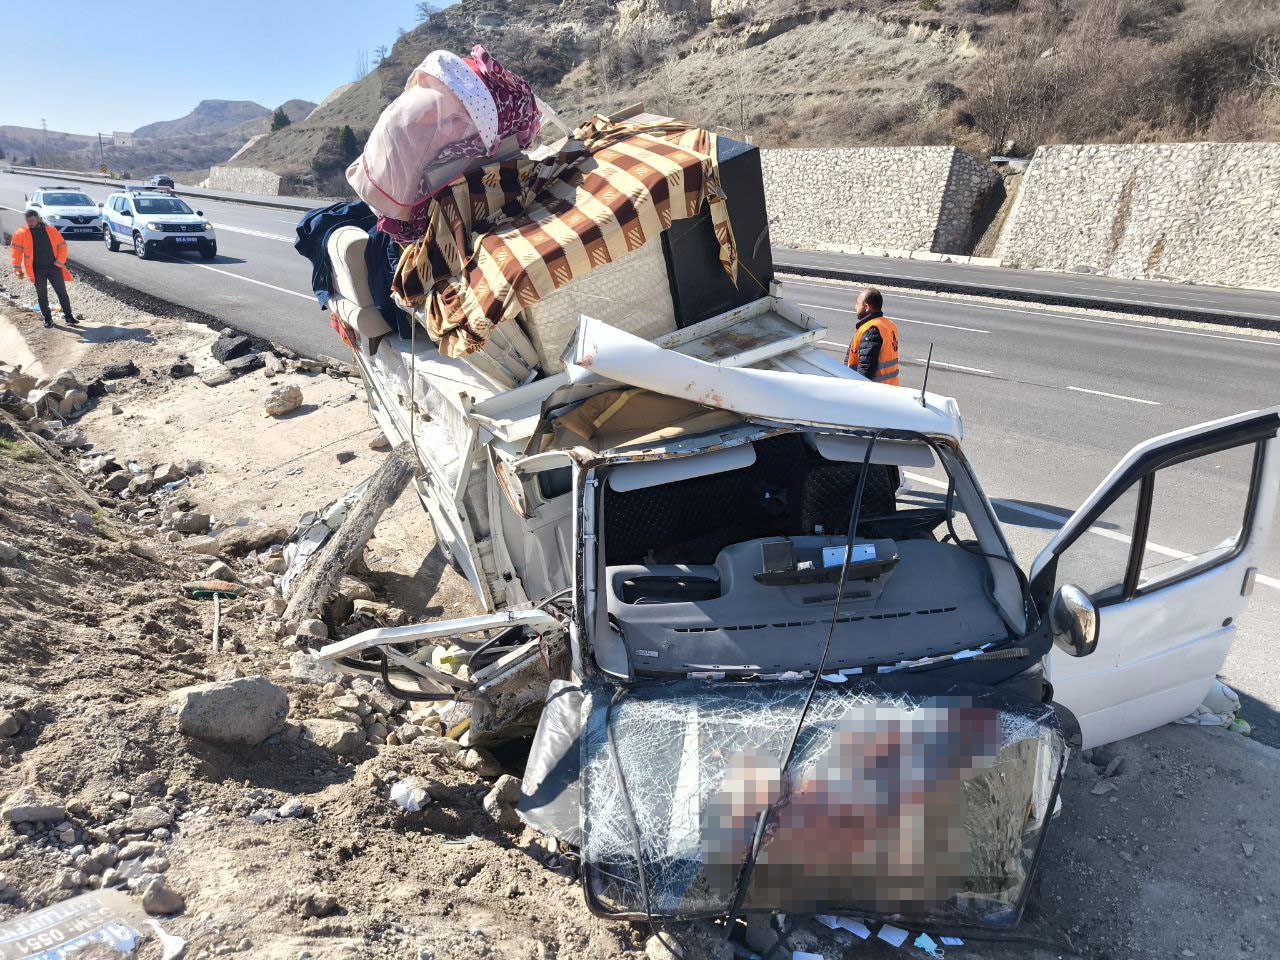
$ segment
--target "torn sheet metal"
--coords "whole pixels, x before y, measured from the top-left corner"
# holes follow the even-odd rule
[[[118,890],[105,889],[76,896],[42,909],[22,915],[0,924],[0,960],[70,960],[91,944],[102,944],[125,956],[132,956],[145,934],[146,916],[133,900]]]
[[[948,437],[961,441],[962,429],[958,407],[953,399],[928,393],[922,406],[919,392],[872,383],[862,378],[824,376],[763,369],[720,366],[669,350],[583,315],[575,339],[565,354],[570,381],[592,375],[708,406],[779,423],[819,424],[839,427],[877,429]]]
[[[590,692],[582,747],[583,860],[586,888],[594,908],[613,915],[644,915],[675,918],[722,915],[729,907],[760,811],[775,805],[744,904],[746,910],[852,913],[936,924],[1014,925],[1065,762],[1065,742],[1052,707],[1012,698],[981,687],[891,674],[818,686],[784,786],[778,764],[809,688],[807,682],[713,683],[686,680],[638,685],[611,705],[612,690]],[[637,830],[645,868],[642,879],[635,860]]]

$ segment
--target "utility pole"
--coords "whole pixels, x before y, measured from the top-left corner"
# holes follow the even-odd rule
[[[42,118],[41,121],[43,148],[44,155],[42,159],[42,163],[48,163],[49,152],[48,143],[48,131],[46,119]]]

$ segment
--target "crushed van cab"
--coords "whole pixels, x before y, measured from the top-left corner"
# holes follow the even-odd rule
[[[527,823],[580,850],[584,891],[593,910],[608,916],[683,919],[775,910],[907,919],[920,926],[1011,926],[1021,917],[1070,753],[1148,730],[1192,712],[1213,684],[1246,604],[1280,486],[1280,410],[1252,411],[1156,438],[1131,451],[1025,571],[1020,569],[965,449],[956,401],[922,389],[869,382],[822,349],[824,327],[777,293],[757,149],[664,118],[637,114],[592,120],[533,160],[518,150],[461,178],[452,198],[471,198],[463,233],[470,254],[448,270],[449,243],[430,231],[400,256],[395,298],[412,322],[396,331],[373,305],[367,229],[343,225],[327,233],[333,320],[362,373],[377,423],[393,443],[411,443],[422,468],[414,483],[442,546],[488,612],[466,619],[373,629],[334,641],[314,653],[323,665],[382,678],[393,695],[445,704],[467,744],[533,734],[519,808]],[[1233,448],[1253,458],[1246,515],[1232,539],[1158,569],[1142,565],[1143,529],[1164,469]],[[1114,577],[1080,581],[1100,529],[1128,551]],[[941,494],[921,497],[899,486],[902,469],[932,471]],[[615,171],[626,170],[628,212],[608,207]],[[1108,508],[1122,498],[1135,504],[1130,529],[1116,531]],[[503,210],[502,228],[489,227],[484,204]],[[688,200],[677,216],[661,205],[673,194]],[[593,258],[580,251],[628,236]],[[614,230],[633,211],[641,227]],[[560,228],[591,219],[595,232]]]

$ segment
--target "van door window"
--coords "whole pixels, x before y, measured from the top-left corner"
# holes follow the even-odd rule
[[[1250,505],[1250,493],[1261,447],[1257,445],[1236,447],[1162,468],[1155,474],[1152,504],[1144,543],[1137,588],[1139,594],[1208,569],[1233,557],[1238,552]]]
[[[1120,598],[1123,594],[1139,500],[1139,485],[1135,482],[1092,523],[1080,537],[1059,557],[1055,588],[1065,583],[1074,584],[1089,594],[1096,604]]]

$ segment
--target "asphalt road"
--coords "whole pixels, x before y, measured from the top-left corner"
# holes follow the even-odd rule
[[[1246,321],[1254,318],[1280,325],[1280,290],[1258,290],[1103,277],[1090,274],[1066,273],[817,251],[805,251],[776,247],[773,254],[777,266],[846,271],[872,281],[905,285],[936,285],[956,291],[987,295],[994,286],[1015,299],[1080,301],[1079,306],[1110,305],[1145,313],[1186,312],[1227,321]]]
[[[1052,532],[1130,448],[1149,437],[1217,417],[1280,404],[1280,338],[1228,328],[1206,329],[1145,319],[1119,320],[1064,308],[1044,308],[1017,302],[986,304],[922,292],[889,294],[885,311],[900,321],[905,385],[919,387],[930,343],[934,347],[929,389],[956,397],[964,414],[967,452],[998,509],[1021,561],[1027,566]],[[100,240],[74,240],[71,260],[137,289],[212,315],[231,325],[310,355],[341,355],[341,346],[309,291],[310,265],[292,250],[294,215],[287,211],[203,200],[196,204],[219,228],[218,260],[168,258],[140,263],[130,252],[109,253]],[[1268,558],[1228,667],[1228,678],[1246,695],[1261,738],[1280,745],[1280,672],[1274,665],[1274,639],[1280,635],[1280,529],[1270,534]],[[1221,522],[1243,498],[1247,478],[1239,464],[1222,457],[1194,465],[1161,489],[1161,514],[1151,539],[1173,551],[1198,551],[1221,539]],[[1031,273],[999,271],[1001,283],[1089,285],[1113,294],[1118,283],[1153,303],[1163,297],[1238,298],[1257,310],[1280,297],[1267,293]],[[841,356],[853,330],[852,291],[845,285],[816,280],[793,280],[782,285],[785,295],[828,325],[826,347]],[[0,221],[12,231],[32,179],[0,173]],[[887,261],[894,271],[991,270],[917,261]],[[936,493],[925,476],[911,481],[921,496]],[[85,185],[96,201],[108,192]]]

